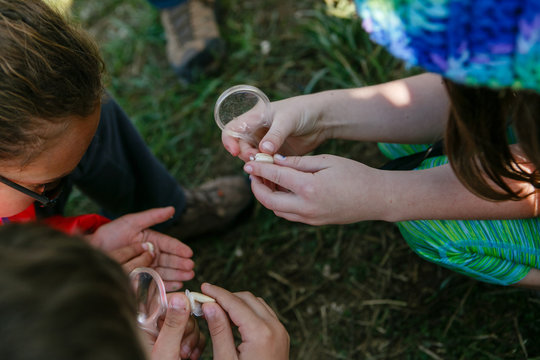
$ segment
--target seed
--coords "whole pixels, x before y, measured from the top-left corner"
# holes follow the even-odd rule
[[[196,292],[191,292],[187,289],[186,288],[185,293],[190,303],[191,313],[196,316],[202,316],[203,314],[202,307],[201,305],[205,303],[211,302],[215,302],[215,299],[212,298],[206,295]]]
[[[274,163],[273,156],[265,153],[257,153],[255,156],[255,161],[270,163]]]

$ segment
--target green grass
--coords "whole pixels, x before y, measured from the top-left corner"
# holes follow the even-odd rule
[[[291,359],[540,359],[540,299],[528,291],[482,284],[421,260],[408,247],[394,226],[383,222],[367,222],[343,226],[314,227],[284,221],[257,204],[250,217],[226,234],[210,236],[190,244],[195,252],[196,278],[187,285],[196,290],[201,282],[208,281],[235,291],[248,290],[265,298],[276,311],[291,335]],[[242,163],[228,154],[221,146],[220,133],[213,119],[213,105],[220,93],[231,86],[244,83],[259,87],[273,100],[327,89],[361,86],[390,80],[413,73],[368,40],[356,18],[329,16],[322,1],[224,0],[220,2],[220,28],[229,50],[218,66],[190,86],[180,85],[165,58],[165,40],[158,13],[143,0],[115,0],[85,1],[77,0],[72,12],[98,40],[108,69],[108,89],[131,117],[155,154],[185,186],[190,187],[217,176],[241,172]],[[373,165],[381,164],[383,159],[373,144],[332,141],[317,150],[349,157]],[[95,207],[79,194],[71,203],[70,212],[94,211]],[[261,55],[259,43],[267,39],[273,47],[268,55]],[[342,0],[335,3],[342,7],[348,2]],[[210,347],[204,355],[210,357]]]

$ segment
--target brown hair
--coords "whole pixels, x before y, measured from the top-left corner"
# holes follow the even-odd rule
[[[445,139],[446,149],[450,163],[461,182],[477,195],[490,200],[519,200],[531,194],[513,189],[506,183],[508,179],[530,183],[536,188],[540,188],[540,178],[538,170],[540,166],[540,94],[533,91],[504,89],[496,90],[484,87],[472,87],[458,84],[448,80],[444,80],[452,103]],[[519,161],[511,154],[508,136],[509,127],[514,130],[521,148],[529,161],[536,169],[532,172],[519,165]],[[491,185],[489,181],[493,182],[495,186]]]
[[[102,77],[105,68],[96,45],[83,31],[68,22],[64,17],[40,0],[0,0],[0,160],[28,157],[39,154],[39,145],[44,139],[43,128],[52,123],[60,123],[70,116],[86,117],[94,111],[100,100],[103,92]]]
[[[128,279],[121,266],[103,253],[87,244],[83,239],[66,235],[50,228],[28,223],[24,224],[9,224],[0,227],[0,345],[0,359],[29,360],[47,359],[64,360],[81,359],[140,360],[145,359],[145,353],[137,331],[135,298]]]

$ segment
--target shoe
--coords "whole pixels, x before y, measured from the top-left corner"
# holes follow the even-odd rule
[[[161,20],[164,28],[167,41],[167,55],[169,62],[179,77],[181,81],[189,83],[193,81],[199,71],[200,73],[213,62],[224,54],[224,44],[220,37],[213,8],[203,0],[189,0],[179,5],[161,10]]]
[[[182,241],[199,236],[206,235],[224,230],[235,222],[234,221],[248,210],[254,202],[249,183],[246,177],[242,176],[229,176],[218,178],[205,183],[199,187],[191,190],[185,189],[186,203],[186,209],[179,220],[164,232]]]

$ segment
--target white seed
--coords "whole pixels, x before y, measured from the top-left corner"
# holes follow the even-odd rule
[[[202,304],[210,302],[216,302],[215,299],[208,296],[204,294],[196,292],[191,292],[191,296],[192,295],[194,300],[201,303]]]
[[[148,252],[150,252],[150,254],[155,255],[155,248],[153,243],[151,242],[147,242],[145,243],[147,248]]]
[[[255,161],[270,163],[274,163],[273,156],[265,153],[257,153],[255,156]]]
[[[190,303],[191,313],[196,316],[202,316],[203,314],[202,308],[202,304],[210,302],[215,302],[215,299],[201,293],[195,292],[190,292],[190,291],[186,289],[185,291],[185,295],[186,295]]]

